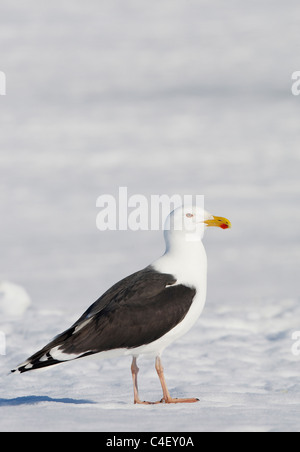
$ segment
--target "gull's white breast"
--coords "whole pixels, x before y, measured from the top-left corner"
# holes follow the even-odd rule
[[[187,256],[174,255],[171,253],[167,253],[152,264],[153,268],[160,272],[174,275],[177,285],[182,284],[196,289],[196,293],[189,311],[181,322],[166,334],[154,342],[136,348],[130,351],[128,350],[126,354],[130,354],[137,355],[142,354],[159,355],[166,347],[189,331],[195,324],[202,312],[205,304],[207,287],[207,259],[205,250],[201,242],[198,242],[194,251]]]

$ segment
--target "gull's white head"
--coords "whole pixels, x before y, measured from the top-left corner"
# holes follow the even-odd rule
[[[212,226],[219,227],[223,229],[231,228],[231,222],[225,218],[215,216],[200,207],[196,205],[184,205],[173,210],[167,218],[165,225],[165,238],[168,247],[172,241],[184,240],[190,242],[201,241],[203,237],[205,228]]]

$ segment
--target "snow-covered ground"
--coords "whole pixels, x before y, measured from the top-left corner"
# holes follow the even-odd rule
[[[159,2],[108,0],[81,2],[77,0],[42,2],[28,0],[25,4],[12,0],[2,3],[0,19],[0,68],[7,76],[7,96],[0,96],[1,149],[0,154],[0,284],[0,331],[6,335],[6,355],[0,355],[0,430],[73,431],[300,431],[300,357],[292,354],[292,334],[300,329],[299,263],[300,259],[299,205],[300,135],[299,116],[300,98],[291,94],[291,74],[299,69],[299,2],[271,0],[252,1],[164,0]],[[100,194],[117,194],[119,186],[127,186],[129,194],[204,194],[207,210],[230,219],[234,227],[230,231],[208,230],[205,240],[209,261],[208,299],[206,307],[195,328],[165,351],[163,358],[169,389],[174,396],[198,396],[201,403],[184,406],[133,406],[129,357],[103,361],[84,360],[22,375],[7,375],[8,371],[73,322],[110,284],[153,261],[163,250],[162,232],[141,231],[101,232],[96,228],[96,200]],[[140,359],[140,391],[143,398],[156,400],[162,395],[152,361]]]

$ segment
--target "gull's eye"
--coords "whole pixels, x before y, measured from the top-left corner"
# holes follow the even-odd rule
[[[191,213],[187,213],[186,216],[188,218],[192,218],[194,215]]]

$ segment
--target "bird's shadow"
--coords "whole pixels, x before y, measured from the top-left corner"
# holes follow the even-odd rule
[[[37,396],[32,395],[28,396],[20,397],[8,399],[0,398],[0,407],[9,406],[32,405],[44,402],[48,402],[68,404],[73,404],[77,405],[86,404],[94,404],[95,402],[88,400],[84,399],[62,398],[53,398],[46,396]]]

